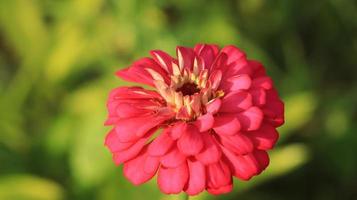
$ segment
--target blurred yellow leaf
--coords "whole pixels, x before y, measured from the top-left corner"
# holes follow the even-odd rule
[[[292,95],[286,98],[284,102],[285,102],[285,124],[280,128],[279,128],[281,139],[278,141],[281,141],[289,135],[289,133],[290,133],[306,124],[313,117],[313,113],[315,110],[317,106],[317,97],[311,92],[301,92]]]
[[[13,0],[11,1],[0,1],[0,26],[2,33],[5,33],[6,40],[10,41],[22,58],[27,56],[28,60],[40,51],[42,52],[45,43],[47,38],[47,31],[41,17],[41,11],[39,5],[32,0]]]
[[[50,180],[45,179],[37,177],[30,175],[8,175],[0,178],[0,199],[3,200],[59,200],[64,199],[63,191],[61,187],[56,183]]]
[[[82,32],[76,24],[65,23],[60,26],[56,30],[57,41],[52,51],[49,56],[46,71],[46,75],[50,81],[57,81],[63,79],[71,70],[72,65],[78,62],[79,57],[80,53],[83,49],[84,40]]]
[[[75,125],[72,130],[73,138],[73,145],[70,151],[70,165],[75,179],[78,184],[83,187],[88,187],[97,185],[114,169],[114,165],[111,160],[111,155],[105,147],[104,142],[105,135],[109,128],[104,127],[105,113],[105,96],[106,98],[105,90],[97,83],[81,89],[74,93],[72,95],[68,100],[67,108],[73,115],[72,119]]]

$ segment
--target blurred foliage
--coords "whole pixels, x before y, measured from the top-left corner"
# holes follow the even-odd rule
[[[0,0],[0,199],[28,200],[95,199],[101,200],[126,199],[177,199],[181,196],[165,196],[160,193],[154,180],[137,188],[122,177],[121,168],[115,167],[111,160],[111,155],[103,146],[105,134],[109,129],[102,126],[106,115],[105,100],[110,89],[124,84],[112,74],[139,57],[146,56],[151,49],[162,49],[173,54],[176,45],[192,46],[197,43],[216,43],[220,45],[234,44],[246,51],[249,57],[263,62],[286,103],[286,124],[281,129],[281,139],[276,149],[271,151],[271,165],[264,173],[248,182],[236,181],[236,187],[232,193],[216,197],[204,193],[193,198],[199,200],[216,198],[223,199],[324,199],[357,199],[357,158],[355,154],[357,150],[357,80],[357,6],[355,1],[341,0],[312,1],[306,0],[252,0],[248,1],[238,0],[106,0]]]

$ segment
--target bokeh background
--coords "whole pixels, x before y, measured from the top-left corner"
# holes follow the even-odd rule
[[[147,56],[150,49],[161,49],[174,54],[176,45],[192,46],[197,43],[215,43],[221,45],[234,44],[246,51],[249,57],[263,62],[286,104],[286,123],[280,130],[281,138],[275,149],[271,151],[271,165],[264,173],[248,182],[237,181],[233,193],[216,197],[205,193],[193,199],[199,200],[214,199],[268,200],[303,199],[334,200],[357,199],[357,8],[356,1],[348,0],[191,0],[0,0],[0,200],[82,200],[178,199],[182,196],[165,196],[160,193],[154,180],[137,188],[123,178],[121,170],[112,163],[110,152],[103,146],[105,134],[110,128],[102,126],[106,116],[105,102],[109,91],[116,86],[128,84],[113,76],[115,71],[128,65],[140,57]]]

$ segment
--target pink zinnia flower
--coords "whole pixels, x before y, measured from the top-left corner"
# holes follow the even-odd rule
[[[190,195],[195,195],[205,190],[212,194],[226,193],[232,190],[232,175],[242,180],[248,180],[253,176],[260,174],[269,164],[269,158],[266,151],[272,148],[279,137],[276,128],[284,123],[284,106],[273,86],[271,78],[267,76],[264,67],[259,62],[247,59],[245,53],[233,46],[227,46],[220,50],[216,45],[205,45],[199,44],[193,48],[177,47],[177,59],[160,50],[151,51],[152,58],[143,58],[135,62],[128,68],[119,71],[115,74],[123,79],[151,86],[154,90],[145,89],[140,87],[120,87],[113,90],[110,94],[107,105],[109,113],[106,125],[112,125],[113,129],[108,133],[105,143],[112,153],[115,163],[124,165],[123,169],[125,177],[137,186],[149,180],[157,173],[157,182],[161,191],[168,194],[178,193],[184,191]]]

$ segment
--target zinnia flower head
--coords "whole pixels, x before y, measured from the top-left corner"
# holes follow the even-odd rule
[[[149,180],[157,173],[157,182],[161,191],[168,194],[179,193],[183,191],[190,195],[195,195],[205,190],[212,194],[228,193],[232,190],[232,176],[242,180],[248,180],[252,177],[261,173],[269,164],[267,150],[272,149],[278,138],[276,128],[284,123],[284,106],[273,86],[272,80],[267,75],[263,66],[259,62],[247,59],[246,55],[239,49],[233,46],[227,46],[221,49],[215,45],[208,45],[198,44],[194,48],[176,47],[177,59],[162,51],[158,50],[151,51],[152,58],[142,58],[135,62],[131,66],[115,73],[124,80],[150,85],[152,89],[145,89],[141,87],[120,87],[115,89],[110,93],[107,105],[109,114],[105,125],[112,125],[113,129],[107,135],[105,143],[112,153],[115,163],[124,165],[123,169],[125,177],[137,186]]]

